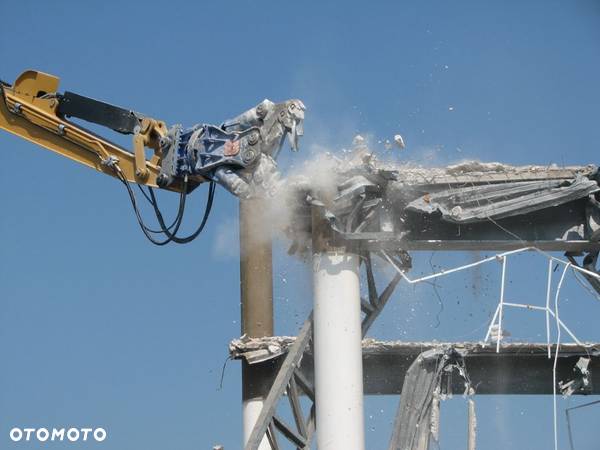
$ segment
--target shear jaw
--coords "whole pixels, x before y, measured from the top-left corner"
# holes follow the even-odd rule
[[[287,101],[287,116],[284,125],[286,126],[287,136],[289,140],[292,151],[299,151],[299,140],[300,136],[303,136],[303,123],[305,114],[304,112],[306,108],[302,101],[297,99]]]

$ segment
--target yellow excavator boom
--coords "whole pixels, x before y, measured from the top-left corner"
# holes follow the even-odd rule
[[[12,86],[4,83],[0,87],[0,128],[84,165],[112,176],[119,176],[118,169],[127,181],[154,187],[158,186],[156,180],[160,170],[160,139],[167,132],[165,122],[145,117],[141,121],[141,125],[134,135],[132,152],[111,142],[76,124],[67,120],[58,113],[58,96],[59,78],[39,71],[28,70],[21,74]],[[155,154],[150,160],[146,160],[145,147],[153,149]],[[180,192],[181,183],[173,183],[168,189]]]
[[[139,113],[71,92],[59,92],[59,77],[38,71],[29,70],[24,72],[11,84],[0,81],[0,128],[79,163],[120,180],[125,186],[137,220],[145,236],[156,245],[191,242],[203,231],[212,207],[216,183],[240,198],[247,198],[259,191],[265,193],[274,187],[278,178],[275,160],[287,137],[293,150],[297,150],[299,137],[303,134],[304,104],[296,99],[275,103],[267,99],[250,109],[218,126],[203,123],[184,129],[180,124],[168,128],[165,123]],[[200,183],[209,183],[204,216],[196,231],[185,237],[178,235],[185,211],[186,198]],[[154,186],[179,193],[179,205],[175,219],[169,226],[165,221],[154,192]],[[70,120],[72,118],[102,126],[116,132],[133,136],[131,151],[116,144]],[[151,206],[160,228],[146,226],[131,183],[138,184],[143,195]],[[152,149],[151,157],[146,157],[146,149]]]

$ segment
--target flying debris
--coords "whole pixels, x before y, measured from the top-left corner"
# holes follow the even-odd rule
[[[510,337],[511,333],[507,330],[503,328],[501,330],[497,324],[494,324],[490,329],[490,338],[492,342],[494,342],[503,341],[506,337]]]
[[[396,134],[394,137],[394,141],[398,147],[398,148],[403,149],[405,148],[405,143],[403,138],[400,134]]]
[[[365,139],[362,135],[358,134],[353,138],[352,145],[355,147],[361,146],[366,144],[366,140]]]

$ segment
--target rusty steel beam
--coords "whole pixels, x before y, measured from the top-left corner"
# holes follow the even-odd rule
[[[240,284],[241,306],[241,334],[253,338],[259,338],[273,335],[274,330],[273,307],[272,250],[271,231],[269,225],[265,220],[266,200],[259,198],[240,200],[239,213],[240,237]],[[251,365],[242,360],[242,388],[244,443],[248,440],[262,408],[262,404],[268,393],[276,372],[275,361],[269,361],[261,365]],[[266,439],[259,448],[269,449]]]

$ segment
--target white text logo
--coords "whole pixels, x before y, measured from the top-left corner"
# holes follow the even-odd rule
[[[72,442],[94,440],[98,442],[104,441],[107,436],[107,432],[102,428],[59,428],[61,429],[54,428],[50,429],[46,428],[20,428],[16,427],[11,429],[9,435],[12,441],[16,442],[23,441],[29,441],[36,440],[40,442],[53,441],[68,441]]]

